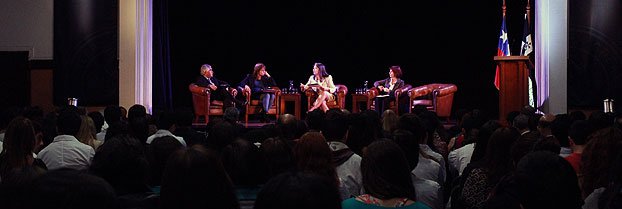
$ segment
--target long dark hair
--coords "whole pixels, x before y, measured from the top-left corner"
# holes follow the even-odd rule
[[[321,77],[325,78],[329,76],[329,74],[327,73],[325,65],[321,63],[315,63],[314,66],[315,66],[319,69]]]
[[[406,197],[414,201],[416,200],[416,196],[415,189],[412,182],[410,169],[408,163],[404,154],[398,145],[391,141],[383,139],[372,142],[367,148],[367,151],[361,162],[361,169],[363,181],[363,186],[366,192],[374,197],[382,199],[401,198]]]
[[[258,77],[260,70],[261,72],[261,69],[265,68],[265,65],[262,63],[257,63],[254,67],[253,74],[252,72],[253,79],[257,79],[257,75]]]
[[[482,160],[484,164],[483,168],[487,171],[489,183],[494,184],[498,182],[504,175],[513,170],[513,166],[510,153],[512,146],[517,139],[519,138],[520,134],[516,128],[510,127],[503,127],[495,130],[490,137],[487,147],[486,154]]]
[[[315,173],[334,179],[335,183],[335,187],[339,185],[338,179],[334,165],[332,163],[332,156],[331,151],[323,135],[318,132],[308,132],[300,138],[294,147],[293,152],[297,167],[301,171]]]
[[[588,137],[588,141],[582,154],[581,171],[584,175],[581,183],[584,194],[586,196],[593,192],[594,189],[607,186],[607,176],[602,174],[607,172],[615,158],[618,150],[615,149],[622,144],[622,131],[613,127],[609,127],[597,131]]]
[[[29,156],[31,156],[34,149],[36,140],[32,120],[19,116],[12,120],[7,127],[3,144],[4,148],[0,154],[1,163],[0,164],[0,177],[2,177],[12,169],[16,168],[27,167]]]

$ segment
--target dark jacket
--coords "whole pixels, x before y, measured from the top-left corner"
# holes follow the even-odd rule
[[[264,75],[261,80],[260,80],[263,86],[256,86],[254,81],[256,80],[254,76],[251,75],[253,74],[247,74],[245,78],[239,83],[239,88],[243,89],[245,85],[249,86],[251,90],[251,94],[254,94],[260,92],[265,88],[272,87],[276,86],[276,83],[272,77],[269,77]]]
[[[374,87],[382,86],[386,88],[387,88],[390,86],[391,78],[388,78],[374,82]],[[395,96],[395,90],[396,90],[404,86],[405,85],[403,80],[398,78],[393,89],[387,94]],[[382,92],[380,92],[380,94],[385,94]]]

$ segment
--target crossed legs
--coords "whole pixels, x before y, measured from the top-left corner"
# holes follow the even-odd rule
[[[319,108],[325,112],[329,109],[326,103],[330,95],[328,94],[331,94],[327,91],[320,91],[317,98],[313,104],[313,106],[308,110],[311,111],[312,111],[318,108]]]

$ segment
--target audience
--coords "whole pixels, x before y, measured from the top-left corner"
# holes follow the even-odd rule
[[[89,167],[95,153],[94,149],[90,146],[82,143],[75,137],[79,130],[81,125],[81,119],[74,106],[69,106],[60,112],[57,121],[57,128],[60,135],[56,136],[50,144],[39,152],[37,158],[41,159],[46,165],[48,169],[53,170],[63,168],[68,168],[78,170],[84,170]]]
[[[267,182],[259,193],[253,209],[321,209],[341,209],[340,201],[341,201],[339,192],[334,185],[334,179],[321,175],[308,172],[286,172],[272,178],[271,180]]]

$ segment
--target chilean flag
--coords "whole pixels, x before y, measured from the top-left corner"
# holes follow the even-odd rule
[[[510,56],[510,50],[508,40],[508,36],[507,32],[505,15],[503,15],[502,24],[499,38],[497,52],[497,56]],[[496,73],[494,83],[495,87],[499,90],[499,85],[500,87],[499,81],[500,73],[499,66],[497,66],[496,69]]]

